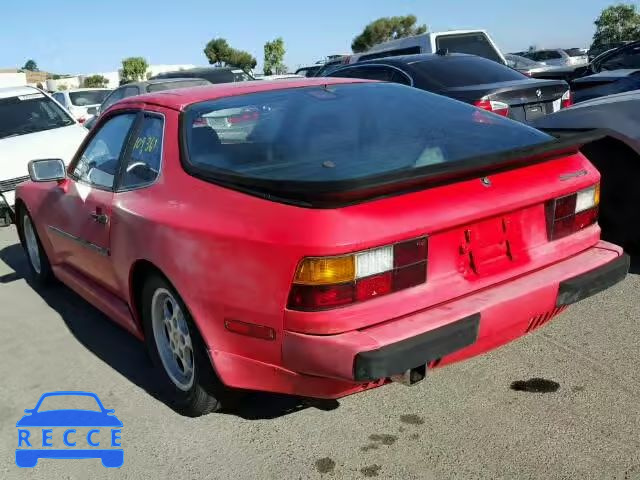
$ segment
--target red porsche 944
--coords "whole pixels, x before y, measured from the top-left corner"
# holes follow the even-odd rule
[[[15,221],[35,279],[41,283],[57,278],[144,342],[170,388],[171,402],[186,415],[199,415],[220,409],[230,390],[260,390],[320,398],[336,398],[399,380],[410,384],[423,378],[427,370],[481,354],[537,329],[573,303],[607,288],[626,277],[630,261],[618,246],[601,241],[598,223],[599,173],[579,151],[579,140],[554,138],[532,128],[463,103],[401,85],[352,79],[303,79],[216,85],[143,95],[118,102],[104,113],[67,168],[57,159],[35,160],[29,165],[30,180],[17,188]]]

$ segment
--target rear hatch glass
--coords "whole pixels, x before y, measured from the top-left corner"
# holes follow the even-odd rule
[[[440,57],[428,60],[419,61],[412,64],[414,68],[422,73],[432,82],[441,87],[448,88],[464,87],[474,85],[482,85],[528,79],[525,75],[508,67],[483,58],[471,56],[453,56]]]
[[[436,50],[447,50],[450,52],[472,54],[500,63],[504,62],[497,51],[484,33],[466,33],[468,34],[440,35],[436,38]]]
[[[197,103],[189,107],[184,114],[182,135],[187,150],[183,163],[188,172],[207,179],[245,187],[275,189],[283,195],[293,186],[312,192],[315,188],[324,191],[349,189],[366,185],[370,180],[384,178],[388,181],[411,178],[429,169],[446,172],[474,157],[496,155],[510,150],[530,147],[552,141],[552,137],[539,131],[462,103],[420,90],[395,84],[377,83],[352,84],[284,89]]]
[[[152,92],[168,90],[173,89],[194,87],[197,86],[211,85],[209,81],[201,79],[192,79],[194,80],[173,81],[169,81],[161,83],[155,83],[147,85],[147,92]]]

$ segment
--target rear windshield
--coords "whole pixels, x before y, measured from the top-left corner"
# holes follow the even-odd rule
[[[75,123],[63,109],[49,97],[39,92],[13,97],[0,99],[0,139],[28,134],[72,125]]]
[[[436,39],[436,46],[437,50],[447,50],[452,53],[463,53],[475,55],[492,60],[496,62],[503,63],[503,61],[496,50],[490,42],[484,33],[469,33],[471,34],[447,35],[439,35]]]
[[[570,49],[564,49],[565,53],[571,57],[577,57],[584,56],[587,54],[578,48],[572,48]]]
[[[417,89],[391,83],[360,83],[354,84],[296,88],[250,94],[194,104],[186,110],[183,125],[187,154],[183,160],[189,172],[215,181],[216,175],[254,180],[319,182],[351,180],[398,172],[403,173],[426,166],[455,162],[477,156],[490,154],[551,141],[551,137],[537,130],[465,104]]]
[[[86,91],[69,92],[69,96],[71,103],[75,106],[86,106],[99,105],[103,102],[106,97],[110,92],[110,90],[90,90]]]
[[[449,88],[461,87],[519,80],[526,78],[523,74],[505,66],[480,57],[468,56],[448,56],[444,57],[413,63],[414,68],[422,73],[431,81],[442,87]]]
[[[155,83],[147,85],[147,92],[154,92],[168,90],[173,89],[193,87],[198,86],[208,85],[211,83],[206,80],[198,79],[192,79],[194,80],[175,81],[171,81],[163,83]]]

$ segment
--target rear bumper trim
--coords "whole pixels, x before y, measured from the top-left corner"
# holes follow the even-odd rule
[[[373,350],[360,352],[356,355],[354,365],[354,380],[359,381],[371,381],[396,375],[415,367],[443,357],[473,344],[477,340],[481,314],[477,313],[470,316],[425,333]]]
[[[602,266],[572,278],[560,282],[556,303],[557,307],[570,305],[600,292],[623,280],[626,276],[630,267],[630,257],[623,253],[622,255],[607,263]]]

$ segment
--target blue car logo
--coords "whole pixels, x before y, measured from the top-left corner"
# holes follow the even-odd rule
[[[124,459],[121,443],[121,429],[123,424],[114,414],[114,410],[106,409],[95,393],[74,391],[48,392],[42,395],[34,408],[25,410],[26,415],[17,422],[18,432],[18,444],[15,454],[16,465],[23,468],[35,467],[39,458],[62,459],[75,459],[100,458],[104,468],[118,468],[122,466]],[[47,409],[43,402],[50,404],[54,400],[72,401],[78,399],[90,402],[91,409]]]

